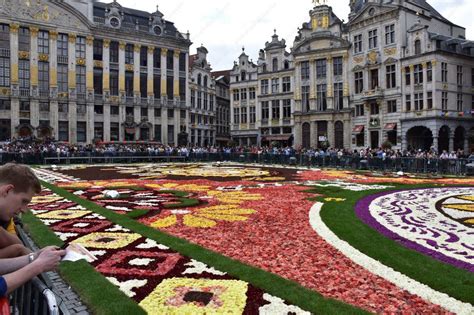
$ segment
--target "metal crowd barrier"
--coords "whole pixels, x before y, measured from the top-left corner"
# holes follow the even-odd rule
[[[254,153],[199,153],[158,155],[139,152],[135,154],[125,153],[108,153],[102,154],[94,152],[88,152],[71,155],[60,155],[52,154],[48,155],[38,154],[0,154],[0,165],[12,161],[27,164],[65,164],[84,163],[88,164],[97,163],[125,163],[148,162],[209,162],[226,161],[242,163],[255,163],[267,165],[291,165],[309,167],[346,169],[351,170],[366,170],[396,172],[401,171],[409,173],[428,173],[461,176],[471,172],[466,167],[468,159],[428,159],[411,157],[391,158],[365,158],[347,155],[340,157],[333,155],[318,156],[303,154],[290,155],[282,154],[264,153],[260,154]]]

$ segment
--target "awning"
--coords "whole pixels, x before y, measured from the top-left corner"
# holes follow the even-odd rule
[[[288,141],[291,136],[292,135],[268,135],[264,137],[263,136],[262,141]]]
[[[354,126],[352,133],[355,134],[359,134],[363,132],[365,127],[364,125],[358,125]]]
[[[397,123],[387,123],[384,128],[384,130],[388,131],[395,130],[397,127]]]

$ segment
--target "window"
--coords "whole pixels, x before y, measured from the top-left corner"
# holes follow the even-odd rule
[[[292,91],[291,90],[291,77],[286,77],[282,78],[282,91],[283,93]]]
[[[77,141],[80,142],[86,142],[87,140],[86,133],[87,135],[87,123],[85,122],[79,122],[78,120],[77,125]]]
[[[58,126],[58,140],[61,141],[68,141],[69,139],[69,134],[68,121],[59,121]]]
[[[442,109],[443,111],[447,111],[448,109],[448,92],[442,92]]]
[[[249,106],[249,121],[252,125],[253,124],[256,122],[256,108],[255,106],[251,106],[250,108]]]
[[[326,111],[327,109],[327,103],[326,94],[327,88],[326,84],[321,84],[317,85],[317,110],[320,111]]]
[[[269,118],[269,102],[267,101],[262,101],[262,116],[262,120],[268,120]]]
[[[6,49],[9,50],[10,48],[10,30],[8,25],[4,24],[0,24],[0,48]]]
[[[272,100],[272,120],[279,120],[280,118],[280,104],[279,100]]]
[[[208,109],[208,94],[207,92],[203,92],[203,109],[206,110]]]
[[[362,44],[362,34],[361,34],[354,36],[354,41],[353,39],[354,45],[354,54],[361,53],[363,49]]]
[[[76,91],[78,95],[81,94],[85,94],[86,92],[86,67],[84,66],[76,66]]]
[[[272,88],[272,94],[278,93],[279,91],[279,78],[275,78],[271,80]]]
[[[266,80],[261,80],[261,94],[264,95],[268,94],[268,87],[269,89],[268,83],[269,85],[268,79],[264,79]]]
[[[309,80],[310,75],[309,72],[309,61],[305,61],[301,62],[301,79],[304,80]]]
[[[166,63],[167,69],[172,70],[173,70],[174,66],[174,51],[172,50],[168,50],[166,61]]]
[[[369,42],[369,49],[372,49],[377,48],[378,44],[377,28],[368,32]]]
[[[407,112],[411,111],[411,95],[406,95],[405,98],[406,110]]]
[[[334,106],[335,110],[342,110],[344,106],[343,105],[343,83],[341,82],[334,84]]]
[[[94,139],[103,140],[103,122],[94,122]]]
[[[82,36],[77,36],[76,39],[76,58],[80,58],[85,59],[86,57],[86,38]]]
[[[243,107],[242,109],[241,107],[241,123],[243,124],[247,124],[247,107]]]
[[[57,40],[57,53],[58,57],[68,57],[68,35],[66,34],[59,34]]]
[[[125,64],[134,64],[134,46],[131,44],[126,44],[125,49]]]
[[[420,64],[414,66],[414,83],[415,85],[424,83],[423,82],[423,66]]]
[[[118,70],[110,70],[110,94],[114,96],[117,96],[119,93],[119,81]]]
[[[362,104],[360,105],[356,105],[355,108],[355,116],[360,117],[360,116],[364,116],[364,105]]]
[[[428,109],[432,109],[433,107],[433,92],[427,92],[427,107]]]
[[[167,117],[170,118],[174,118],[174,109],[168,109],[167,113]]]
[[[40,101],[39,104],[39,108],[40,112],[49,112],[50,110],[50,105],[48,101],[44,102],[45,101]]]
[[[240,109],[238,108],[234,108],[234,124],[240,124]]]
[[[278,71],[278,60],[277,58],[273,58],[272,61],[272,71]]]
[[[447,83],[448,77],[448,67],[447,63],[442,62],[441,65],[441,81],[445,83]]]
[[[146,98],[147,96],[147,82],[148,80],[147,73],[140,73],[139,77],[140,83],[139,82],[140,95],[142,98]]]
[[[423,93],[415,93],[414,96],[414,107],[415,111],[418,111],[423,110],[424,106],[423,97]]]
[[[387,112],[390,113],[396,113],[397,111],[397,101],[395,100],[391,100],[387,101]]]
[[[61,113],[66,113],[64,114],[68,113],[68,103],[65,103],[61,102],[59,103],[58,104],[58,112]]]
[[[291,99],[284,99],[283,102],[283,118],[291,118]]]
[[[412,85],[411,84],[411,74],[410,67],[405,67],[405,82],[406,86]]]
[[[38,82],[39,86],[38,87],[40,92],[48,92],[49,90],[49,63],[47,62],[38,62]]]
[[[233,90],[233,100],[235,101],[239,101],[240,99],[240,90],[236,89],[237,90]],[[200,93],[199,91],[198,94]]]
[[[68,91],[68,65],[66,64],[58,64],[57,72],[58,88],[58,92],[63,93],[67,93]]]
[[[385,44],[387,45],[394,44],[395,42],[395,26],[396,25],[393,24],[385,26]]]
[[[96,60],[102,60],[103,58],[103,40],[98,39],[94,39],[93,44],[93,59]]]
[[[99,115],[103,115],[104,113],[103,106],[101,105],[94,105],[94,114]]]
[[[147,67],[148,63],[148,47],[146,46],[142,46],[140,49],[140,66],[143,67]]]
[[[363,72],[361,71],[357,72],[356,71],[354,75],[355,79],[355,93],[358,94],[362,93],[363,89],[364,89],[363,76]]]
[[[0,99],[0,110],[11,110],[11,104],[10,100],[4,99]]]
[[[373,115],[379,115],[379,107],[378,103],[371,103],[370,106],[370,114]]]
[[[356,135],[356,144],[358,147],[362,147],[365,146],[365,131],[364,131],[361,133]]]
[[[415,55],[417,55],[421,54],[421,42],[420,40],[416,40],[414,44],[414,49]]]
[[[110,114],[114,116],[118,116],[119,114],[119,106],[110,106]]]
[[[310,92],[310,87],[308,86],[303,86],[301,87],[302,103],[302,111],[305,112],[309,112],[310,110],[310,104],[309,100]]]
[[[155,48],[153,54],[153,67],[156,68],[161,68],[161,49],[159,48]]]
[[[29,52],[30,50],[30,33],[29,29],[24,27],[20,27],[19,32],[19,50],[21,51],[25,51]]]
[[[459,112],[463,112],[463,95],[462,93],[458,93],[457,96],[457,111]]]
[[[459,66],[458,64],[457,69],[457,84],[458,86],[462,86],[463,84],[463,66]]]
[[[196,104],[196,92],[195,90],[191,90],[191,107],[193,107],[194,108]]]
[[[333,59],[333,75],[335,76],[339,76],[343,74],[343,58],[341,57],[337,57]]]
[[[148,119],[148,108],[144,107],[140,108],[140,115],[142,120],[144,119]]]
[[[38,34],[37,42],[38,46],[38,53],[41,54],[49,54],[49,32],[47,31],[39,31]]]
[[[103,72],[102,68],[94,68],[93,73],[93,81],[94,93],[98,95],[102,95],[103,93]]]
[[[20,101],[20,105],[19,107],[21,108],[19,108],[21,112],[29,112],[30,110],[30,102],[28,101]]]
[[[388,65],[390,66],[386,66],[386,81],[387,89],[394,88],[396,87],[396,66],[394,65]]]
[[[433,74],[432,64],[431,62],[427,62],[426,66],[427,72],[427,82],[432,82],[432,72]]]
[[[326,78],[327,68],[327,66],[326,59],[318,59],[320,60],[316,60],[316,78],[319,79]]]
[[[179,60],[179,71],[186,71],[186,59],[187,61],[186,53],[180,53]]]
[[[156,118],[160,118],[162,115],[161,108],[155,108],[154,111],[154,117]],[[194,115],[193,114],[191,118],[193,118]]]
[[[244,88],[240,90],[241,98],[241,100],[247,100],[247,90],[248,89]]]
[[[86,104],[77,104],[76,113],[79,114],[86,114],[87,109]]]
[[[133,97],[134,92],[133,89],[134,73],[130,71],[125,71],[125,92],[126,96],[131,97]]]
[[[19,60],[19,85],[20,89],[29,89],[30,87],[30,64],[29,60]]]
[[[202,92],[198,91],[197,94],[197,108],[200,109],[202,108]],[[239,100],[239,98],[238,89],[237,92],[236,94],[235,91],[234,92],[234,101],[235,99],[236,101],[235,96],[237,93],[237,100]]]
[[[371,89],[373,90],[378,88],[379,86],[379,74],[378,69],[373,69],[371,70],[370,71],[370,75]]]
[[[109,50],[110,62],[113,63],[118,63],[119,61],[119,43],[115,41],[113,41],[110,43]]]
[[[249,88],[249,98],[250,100],[254,100],[256,97],[256,89],[254,87],[250,87],[252,88]]]
[[[0,86],[5,87],[10,87],[10,58],[2,58],[4,57],[0,58]]]

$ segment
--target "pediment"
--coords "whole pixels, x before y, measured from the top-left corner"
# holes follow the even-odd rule
[[[390,64],[397,63],[398,60],[394,58],[390,57],[388,58],[384,61],[384,64]]]
[[[350,24],[354,24],[381,14],[387,13],[397,9],[397,6],[388,4],[377,4],[373,3],[375,4],[369,4],[355,16],[350,20]]]
[[[351,45],[347,41],[339,37],[328,35],[326,36],[314,36],[307,38],[296,45],[294,47],[292,50],[293,53],[306,53],[312,51],[327,49],[334,49],[347,48]]]
[[[78,11],[63,2],[56,2],[44,0],[0,0],[0,16],[2,16],[6,19],[21,23],[25,22],[34,24],[49,25],[54,28],[59,27],[70,29],[89,31],[89,23],[86,17],[84,16]]]
[[[362,71],[364,68],[362,66],[358,65],[356,65],[352,70],[353,72]]]

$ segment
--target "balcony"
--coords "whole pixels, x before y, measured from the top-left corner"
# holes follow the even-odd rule
[[[76,96],[77,100],[85,100],[86,98],[86,93],[77,93]]]
[[[22,88],[19,89],[20,95],[20,97],[30,97],[30,89]]]
[[[268,125],[269,123],[268,119],[262,119],[261,121],[261,125],[264,126]]]
[[[40,90],[39,93],[40,98],[49,98],[50,94],[50,91],[48,90]]]
[[[290,125],[291,123],[291,118],[283,118],[283,124],[286,125]]]
[[[365,90],[362,95],[362,98],[367,100],[372,99],[374,99],[383,98],[384,94],[384,90],[382,88],[378,87],[374,88],[376,89],[369,90]]]
[[[30,111],[20,111],[19,116],[21,118],[28,118],[29,120],[30,116]]]
[[[68,56],[59,56],[58,54],[57,58],[57,62],[61,64],[68,64]]]

